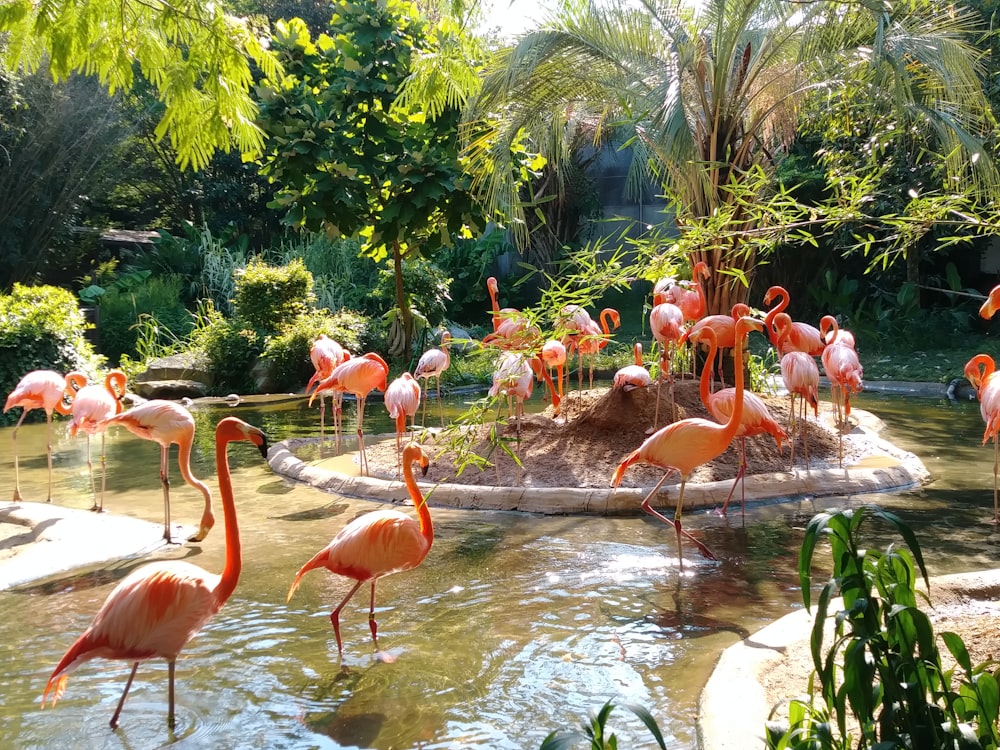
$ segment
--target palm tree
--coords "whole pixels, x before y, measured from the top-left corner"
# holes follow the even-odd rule
[[[915,128],[933,131],[942,174],[991,191],[997,186],[992,163],[980,146],[992,120],[977,66],[977,51],[967,41],[974,28],[972,15],[953,5],[937,6],[927,2],[799,3],[782,0],[711,0],[697,9],[682,1],[597,4],[591,0],[568,0],[540,26],[494,58],[477,101],[469,111],[468,150],[477,189],[486,204],[523,218],[516,154],[523,144],[545,156],[553,170],[568,162],[567,145],[582,132],[593,144],[626,143],[636,152],[629,183],[635,190],[651,179],[671,201],[682,243],[693,257],[729,274],[714,274],[705,286],[710,313],[722,313],[747,297],[747,281],[757,264],[760,245],[750,238],[772,223],[780,230],[781,217],[768,213],[768,199],[774,193],[771,171],[795,137],[799,111],[809,96],[848,95],[865,101],[869,127],[890,112],[903,133]]]

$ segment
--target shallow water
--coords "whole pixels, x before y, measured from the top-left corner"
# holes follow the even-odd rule
[[[864,394],[857,404],[885,419],[888,439],[920,456],[936,480],[926,487],[897,493],[764,504],[721,518],[707,513],[684,519],[721,558],[707,562],[686,546],[683,574],[679,569],[673,532],[651,518],[544,517],[513,513],[433,509],[436,543],[421,567],[377,584],[379,646],[395,660],[375,659],[367,625],[367,592],[362,589],[341,614],[344,660],[338,660],[328,613],[350,586],[324,571],[310,572],[289,605],[284,601],[294,572],[351,519],[378,504],[326,494],[275,476],[248,445],[230,448],[244,553],[244,572],[233,598],[182,654],[177,667],[178,719],[173,734],[166,729],[166,666],[159,660],[141,666],[116,732],[107,727],[129,670],[125,663],[93,660],[71,675],[66,694],[54,709],[38,709],[44,682],[64,651],[86,626],[115,583],[140,562],[125,563],[0,594],[0,683],[5,700],[0,708],[0,747],[72,747],[451,748],[532,748],[552,729],[573,727],[607,700],[650,707],[672,748],[695,748],[696,700],[722,649],[800,605],[795,562],[804,527],[817,510],[872,501],[893,509],[916,529],[933,575],[998,566],[998,549],[992,519],[992,448],[983,446],[978,404]],[[163,519],[157,446],[121,430],[108,434],[107,510],[159,522]],[[194,472],[214,486],[212,431],[217,419],[231,412],[267,430],[273,439],[317,434],[317,410],[296,399],[199,409]],[[55,502],[77,508],[91,507],[84,439],[69,439],[62,421],[55,429]],[[22,492],[29,501],[45,499],[45,425],[31,424],[19,430]],[[221,522],[204,543],[181,545],[163,556],[183,557],[210,570],[221,571],[224,549]],[[173,520],[194,525],[200,516],[200,496],[180,480],[171,454]],[[648,746],[649,734],[622,708],[611,719],[623,747]],[[0,430],[0,492],[10,494],[14,482],[8,429]],[[375,400],[366,408],[366,434],[390,431],[383,406]],[[449,403],[449,418],[462,410],[462,397]],[[353,407],[348,405],[344,422],[353,431]],[[432,402],[427,422],[438,423]]]

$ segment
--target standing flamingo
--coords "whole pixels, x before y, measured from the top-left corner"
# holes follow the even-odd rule
[[[169,453],[171,444],[178,444],[177,462],[182,476],[186,483],[198,490],[204,496],[204,509],[198,532],[187,541],[203,541],[215,523],[212,507],[212,496],[208,486],[193,475],[190,460],[195,430],[195,420],[187,409],[172,401],[154,399],[143,403],[126,411],[101,421],[95,427],[95,431],[103,431],[112,426],[123,426],[138,437],[155,442],[160,445],[160,479],[163,490],[164,506],[164,539],[171,544],[169,481]]]
[[[534,363],[538,358],[531,358],[520,352],[509,352],[504,355],[492,377],[492,384],[487,394],[493,399],[501,395],[506,397],[508,402],[508,417],[512,412],[515,418],[516,434],[520,437],[520,422],[523,411],[523,402],[530,397],[533,390],[534,374]],[[558,409],[558,404],[553,405]]]
[[[740,465],[732,487],[719,513],[724,516],[738,483],[741,487],[741,510],[745,515],[745,506],[746,438],[762,434],[769,434],[774,437],[780,455],[783,441],[787,439],[787,434],[773,418],[766,405],[756,394],[745,390],[742,395],[743,406],[736,435],[740,443],[739,453]],[[714,392],[710,391],[710,377],[711,363],[707,362],[703,370],[700,383],[700,398],[717,422],[726,424],[735,408],[736,394],[735,388],[727,388]],[[709,359],[714,358],[715,350],[710,346]]]
[[[702,332],[707,328],[712,328],[715,335],[719,356],[718,370],[723,387],[724,385],[722,358],[722,349],[733,349],[735,358],[736,338],[736,321],[741,317],[750,315],[751,311],[748,305],[739,302],[734,307],[731,315],[713,315],[704,317],[685,330],[679,342],[681,346],[689,339],[699,342]]]
[[[839,440],[838,447],[839,464],[842,465],[843,453],[842,447],[843,439],[843,428],[847,424],[850,413],[850,397],[862,389],[863,370],[856,352],[849,342],[853,340],[840,336],[838,324],[833,316],[828,315],[821,318],[821,336],[825,340],[829,334],[834,342],[825,346],[821,357],[825,373],[830,381],[832,399],[835,405]]]
[[[825,344],[820,331],[813,326],[799,321],[790,322],[791,328],[783,342],[783,349],[778,349],[779,355],[788,351],[801,351],[813,356],[821,356]],[[765,326],[766,332],[772,344],[778,348],[779,336],[774,324],[777,315],[782,314],[789,304],[789,294],[782,286],[772,286],[767,291],[764,297],[764,304],[768,306],[775,297],[779,300],[767,313],[765,317]]]
[[[451,335],[449,331],[444,331],[441,335],[440,347],[427,350],[422,354],[414,371],[414,377],[424,380],[422,423],[426,428],[426,406],[428,382],[431,378],[436,378],[436,392],[442,428],[444,424],[443,409],[440,392],[440,383],[441,375],[450,367],[450,357],[449,346]]]
[[[388,509],[373,511],[353,520],[338,533],[329,544],[298,570],[287,595],[287,601],[291,600],[303,577],[309,570],[325,568],[338,575],[353,579],[355,583],[331,614],[330,618],[337,642],[339,657],[343,654],[339,617],[341,610],[364,583],[371,582],[369,625],[374,645],[377,651],[377,623],[374,615],[376,582],[382,577],[417,567],[424,559],[432,546],[434,533],[431,515],[414,477],[412,463],[418,462],[425,476],[429,462],[427,455],[419,445],[410,443],[403,450],[403,471],[405,484],[418,513],[418,521],[398,510]]]
[[[337,342],[324,334],[320,334],[310,348],[310,358],[313,364],[315,372],[306,385],[306,393],[308,394],[313,385],[329,377],[334,368],[350,358],[351,354]],[[331,396],[331,410],[333,414],[336,445],[336,449],[339,453],[340,448],[342,405],[342,391],[331,391],[319,392],[321,425],[320,436],[323,441],[325,430],[325,394],[329,392]]]
[[[1000,505],[998,505],[998,467],[1000,467],[1000,450],[998,450],[998,432],[1000,432],[1000,373],[996,373],[994,360],[986,354],[977,354],[964,367],[966,376],[978,392],[982,417],[986,425],[983,437],[983,445],[992,437],[994,444],[994,524],[1000,523]]]
[[[487,288],[491,301],[493,333],[483,339],[483,344],[497,345],[504,349],[514,349],[518,350],[529,349],[537,342],[541,335],[540,329],[530,323],[529,317],[516,308],[500,308],[498,301],[498,284],[496,278],[491,276],[487,280]]]
[[[74,437],[81,428],[86,435],[87,445],[87,463],[94,500],[91,511],[102,512],[106,485],[105,431],[101,430],[101,484],[100,503],[97,499],[92,467],[90,437],[98,431],[97,427],[98,423],[109,417],[122,412],[121,400],[126,393],[127,377],[123,372],[115,370],[108,373],[102,385],[87,385],[87,378],[83,373],[73,372],[66,376],[66,395],[72,398],[70,433]]]
[[[262,431],[233,417],[228,417],[219,422],[216,431],[216,461],[224,515],[226,548],[225,563],[220,576],[184,561],[167,561],[148,564],[134,571],[118,584],[104,602],[91,624],[66,652],[48,680],[42,699],[43,709],[50,695],[52,707],[64,693],[69,673],[93,658],[119,659],[133,662],[132,669],[109,725],[115,728],[140,661],[162,657],[168,662],[168,726],[174,727],[174,683],[176,659],[184,646],[223,606],[237,586],[242,566],[240,539],[227,453],[228,442],[245,440],[255,445],[266,459],[268,441]]]
[[[563,385],[564,366],[567,358],[567,351],[565,345],[560,341],[556,339],[551,339],[544,344],[541,350],[541,357],[544,364],[549,370],[551,375],[551,368],[555,368],[558,387],[558,394],[561,400],[564,394]]]
[[[69,408],[62,402],[66,385],[64,376],[52,370],[35,370],[24,375],[6,399],[4,413],[15,407],[22,407],[22,413],[13,430],[15,481],[12,502],[20,502],[22,497],[19,487],[19,466],[17,444],[17,432],[28,413],[33,409],[42,408],[46,412],[47,430],[48,493],[46,502],[51,502],[53,482],[52,471],[52,415],[54,411],[64,415],[69,415]]]
[[[800,439],[804,448],[807,469],[809,464],[808,445],[806,437],[807,405],[813,408],[815,417],[818,417],[818,403],[819,371],[815,359],[805,352],[790,350],[781,356],[780,369],[784,384],[790,395],[790,410],[789,429],[793,429],[797,420],[799,425]],[[778,327],[778,350],[781,351],[784,340],[791,328],[791,318],[781,312],[775,319],[775,323]],[[795,414],[795,397],[799,396],[800,404],[799,415]],[[794,442],[790,441],[791,449],[791,460],[794,464]]]
[[[613,330],[620,327],[620,313],[612,308],[604,308],[599,315],[599,323],[591,319],[577,341],[577,348],[579,368],[578,373],[578,388],[582,393],[582,373],[584,356],[590,356],[589,377],[589,389],[593,390],[594,359],[601,349],[606,348]]]
[[[395,421],[397,454],[397,465],[402,449],[402,436],[406,431],[406,418],[411,416],[411,428],[413,418],[420,405],[421,397],[421,386],[409,372],[404,372],[390,383],[385,391],[384,402],[390,417]]]
[[[357,433],[362,475],[368,475],[368,471],[363,432],[363,419],[365,402],[368,394],[373,390],[386,390],[386,381],[389,368],[387,364],[377,353],[367,353],[362,356],[349,359],[334,369],[328,378],[320,382],[317,387],[317,392],[331,388],[335,388],[354,394],[357,400]]]
[[[728,421],[723,425],[711,420],[700,418],[688,418],[668,424],[647,438],[638,449],[627,455],[619,464],[612,477],[612,487],[618,487],[628,467],[641,462],[667,469],[663,477],[643,499],[641,506],[644,511],[674,526],[677,535],[679,560],[681,557],[682,536],[692,540],[703,555],[711,559],[716,558],[705,545],[682,528],[681,519],[684,491],[687,479],[697,466],[712,460],[723,453],[729,446],[740,426],[744,401],[743,344],[750,330],[763,330],[762,322],[749,317],[740,317],[736,324],[735,368],[736,392],[733,409]],[[673,522],[650,506],[650,502],[673,469],[682,474]],[[713,358],[716,346],[714,330],[706,330],[700,335],[708,344]]]
[[[659,369],[657,381],[657,393],[653,429],[657,429],[661,385],[665,376],[668,380],[671,406],[671,422],[676,418],[674,396],[674,374],[673,358],[684,335],[684,318],[682,310],[674,303],[662,302],[654,306],[650,314],[650,323],[652,335],[660,347]]]
[[[698,276],[708,279],[711,273],[705,261],[699,261],[692,269],[692,278],[690,282],[683,282],[670,285],[663,290],[658,300],[654,294],[654,302],[658,304],[664,302],[675,304],[680,308],[686,322],[695,322],[705,316],[707,304],[703,288],[697,280]]]
[[[635,364],[622,367],[614,374],[612,389],[618,388],[626,392],[651,385],[652,380],[648,370],[643,366],[642,344],[636,341],[634,348]]]

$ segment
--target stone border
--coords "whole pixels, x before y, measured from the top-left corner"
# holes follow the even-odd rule
[[[879,438],[875,430],[881,423],[874,416],[861,410],[851,410],[860,423],[845,439],[845,443],[862,444],[864,456],[887,457],[891,465],[875,467],[856,466],[792,471],[746,477],[746,501],[756,502],[798,498],[804,496],[851,495],[910,488],[928,482],[931,476],[918,457]],[[467,509],[518,511],[550,515],[581,514],[611,516],[640,514],[640,505],[650,488],[571,488],[495,487],[446,483],[437,484],[421,483],[423,490],[431,506]],[[402,481],[348,475],[310,465],[295,456],[295,450],[303,445],[319,442],[320,438],[292,438],[275,444],[269,451],[268,462],[275,473],[321,490],[346,496],[395,503],[406,502],[408,496]],[[728,495],[732,479],[687,485],[685,492],[685,508],[708,509],[721,505]],[[657,497],[659,507],[673,508],[680,483],[664,485]]]

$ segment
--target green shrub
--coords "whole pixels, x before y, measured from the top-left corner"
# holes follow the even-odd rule
[[[402,269],[404,289],[410,298],[410,305],[421,313],[432,327],[441,325],[445,322],[450,298],[449,290],[452,280],[442,271],[426,259],[420,258],[404,262]],[[370,305],[364,309],[374,315],[381,315],[396,306],[394,273],[391,267],[380,270],[377,284],[371,295],[371,300],[375,305],[374,310]]]
[[[117,365],[124,354],[133,359],[138,356],[139,326],[144,316],[155,319],[159,334],[164,342],[187,336],[193,325],[191,316],[182,302],[182,281],[180,277],[173,275],[165,277],[153,276],[127,289],[119,289],[112,286],[99,298],[100,308],[100,322],[98,328],[98,339],[101,352],[111,362]]]
[[[244,394],[254,393],[254,384],[251,372],[253,366],[263,350],[263,338],[254,330],[238,319],[226,319],[217,311],[212,310],[203,325],[194,331],[192,337],[193,343],[204,351],[211,364],[215,380],[214,390],[219,393],[233,392]]]
[[[372,304],[371,293],[377,282],[379,267],[373,259],[361,254],[359,240],[340,238],[331,241],[324,233],[308,233],[302,232],[284,241],[277,249],[265,253],[265,260],[286,264],[297,258],[301,259],[314,278],[314,289],[317,307],[335,311],[343,309],[354,310],[364,310],[373,315],[381,311],[367,308]]]
[[[311,345],[322,332],[356,355],[361,352],[368,325],[367,319],[356,313],[342,311],[334,316],[323,310],[298,316],[283,325],[279,333],[268,338],[261,359],[267,362],[269,375],[275,387],[281,390],[295,391],[303,388],[314,371],[309,354]]]
[[[87,323],[77,301],[69,291],[51,286],[32,287],[16,284],[10,294],[0,295],[0,387],[4,394],[10,393],[24,374],[37,369],[49,369],[64,373],[79,369],[92,377],[104,363],[85,336]],[[20,416],[19,410],[13,410],[2,417],[0,424],[13,424]],[[44,413],[38,410],[27,419],[44,419]]]
[[[244,321],[250,328],[269,333],[277,332],[283,323],[309,311],[314,301],[312,275],[300,259],[296,259],[284,266],[276,267],[257,259],[253,261],[236,277],[234,305],[235,317]]]

